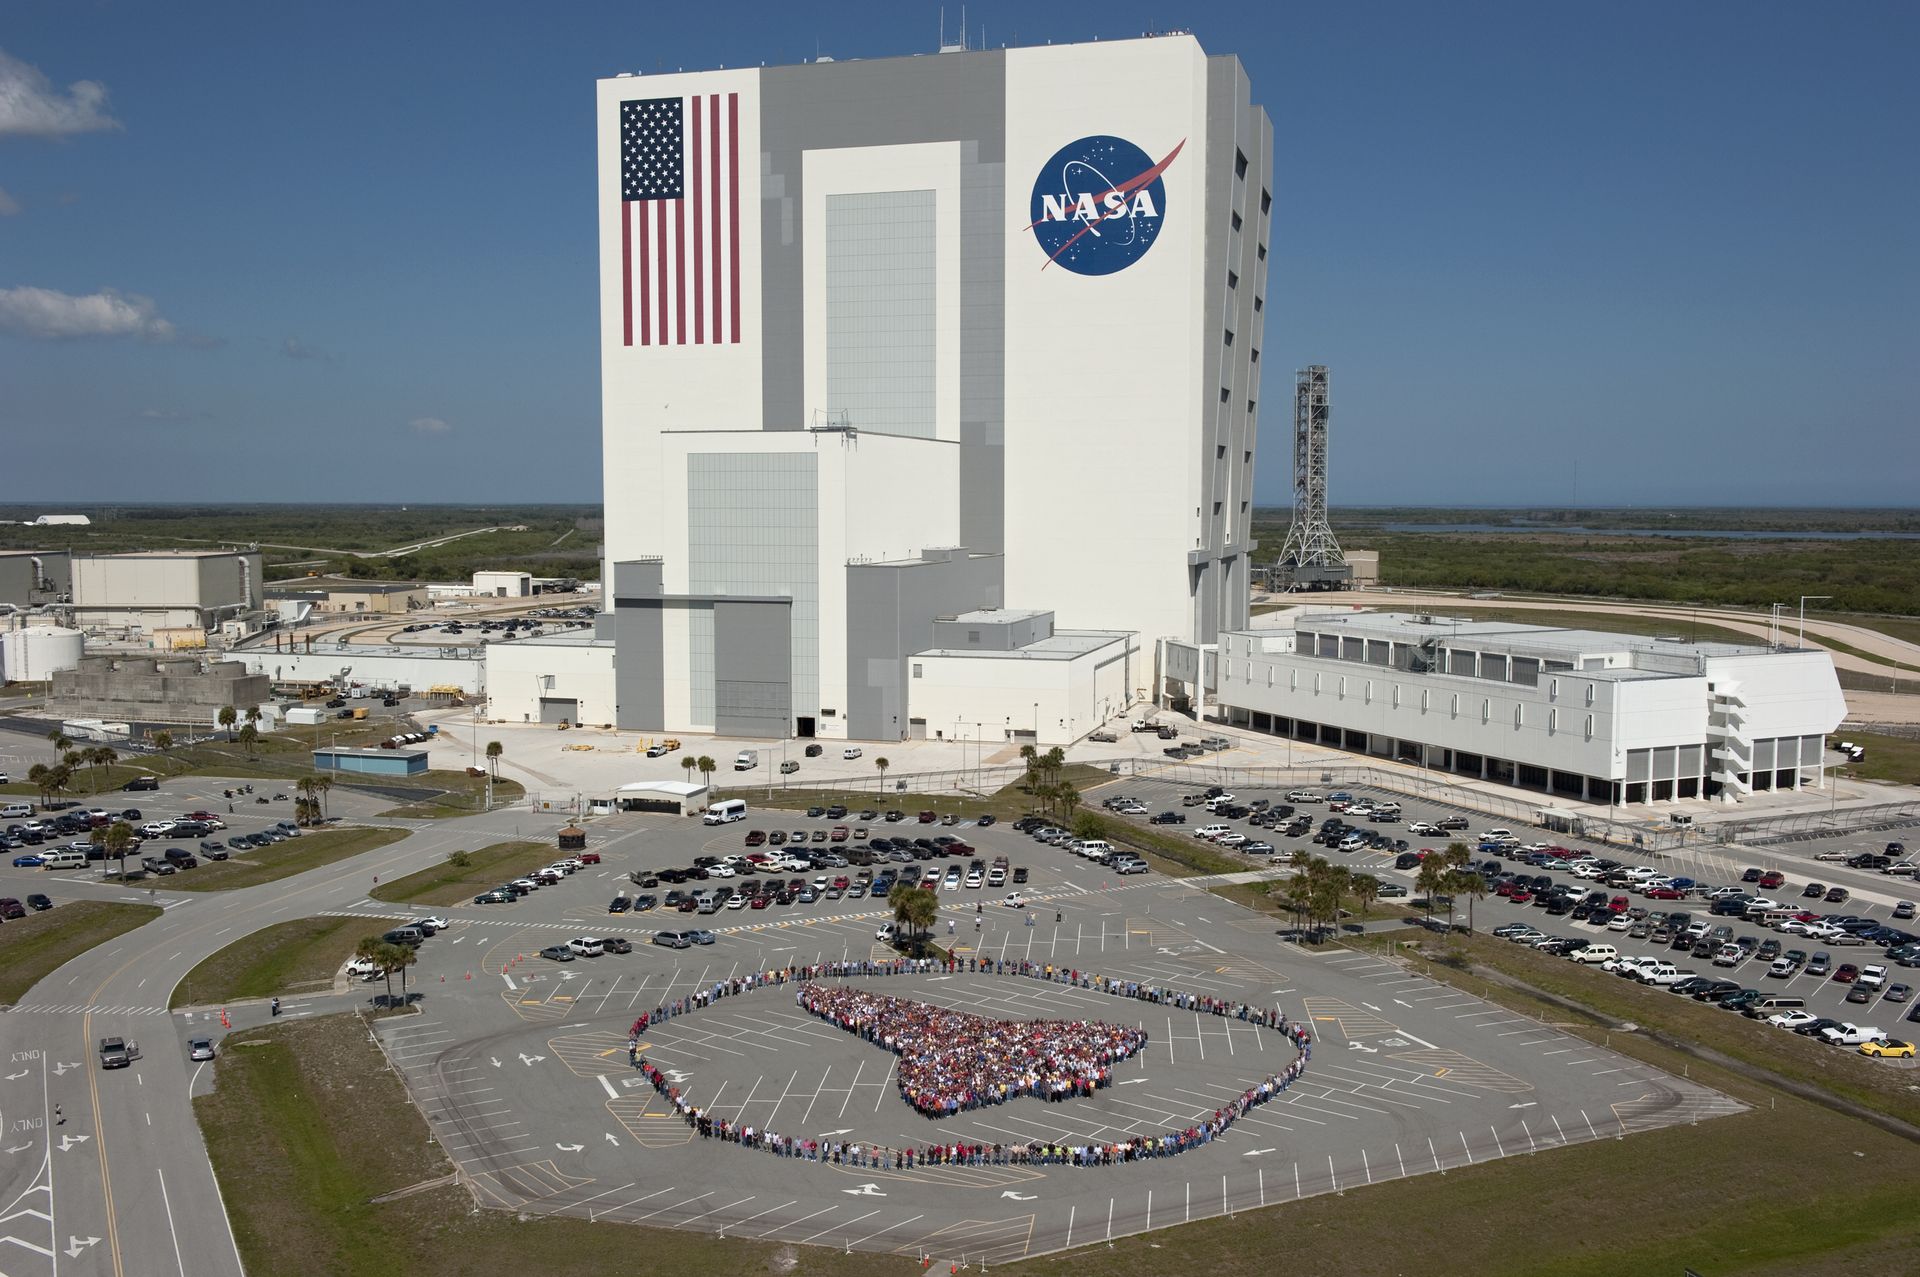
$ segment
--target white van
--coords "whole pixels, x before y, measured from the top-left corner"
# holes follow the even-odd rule
[[[1585,964],[1595,964],[1619,958],[1617,947],[1606,944],[1591,944],[1569,955],[1573,961]]]
[[[1112,853],[1113,849],[1110,844],[1103,840],[1084,840],[1073,843],[1071,849],[1084,858],[1097,861]]]
[[[61,850],[42,854],[42,869],[51,870],[85,868],[89,861],[83,852]]]
[[[16,802],[0,807],[0,819],[27,818],[33,816],[33,807],[29,804]]]
[[[758,764],[758,758],[757,751],[749,749],[743,749],[737,753],[734,763],[734,769],[738,771],[751,770],[756,768]]]
[[[720,801],[709,805],[703,814],[703,823],[707,825],[717,825],[743,820],[747,812],[747,805],[743,800],[734,799]]]

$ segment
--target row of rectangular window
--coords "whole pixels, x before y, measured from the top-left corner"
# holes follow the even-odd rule
[[[1550,736],[1558,731],[1558,707],[1548,707],[1545,729]],[[1515,701],[1513,708],[1513,725],[1517,729],[1525,726],[1524,702]],[[1431,689],[1422,688],[1419,710],[1424,714],[1431,709]],[[1402,685],[1394,682],[1391,686],[1391,704],[1395,709],[1401,706]],[[1491,698],[1482,698],[1480,713],[1482,724],[1491,721]],[[1374,693],[1373,679],[1364,680],[1362,704],[1371,704]],[[1452,718],[1460,715],[1460,693],[1450,693],[1449,713]],[[1335,695],[1340,700],[1348,696],[1348,677],[1340,674]],[[1323,693],[1323,675],[1319,672],[1313,672],[1311,693],[1317,696]],[[1233,667],[1231,658],[1222,658],[1221,675],[1223,681],[1231,681]],[[1594,714],[1584,715],[1584,737],[1591,740],[1594,728]],[[1300,671],[1294,668],[1290,672],[1289,691],[1298,692]],[[1267,669],[1267,687],[1273,688],[1275,666],[1269,665]],[[1593,703],[1592,689],[1589,685],[1588,705]],[[1221,503],[1215,502],[1215,514],[1219,513]]]

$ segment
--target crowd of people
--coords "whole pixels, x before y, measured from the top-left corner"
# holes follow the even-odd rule
[[[880,994],[862,985],[800,983],[795,996],[800,1007],[901,1057],[896,1076],[903,1100],[926,1116],[940,1117],[1029,1095],[1057,1102],[1112,1085],[1112,1064],[1142,1050],[1148,1037],[1142,1030],[1091,1020],[1003,1020]]]
[[[1025,960],[951,958],[799,964],[728,978],[662,1004],[633,1022],[628,1060],[697,1135],[800,1160],[876,1169],[906,1170],[929,1165],[1105,1166],[1171,1156],[1210,1144],[1253,1108],[1277,1098],[1304,1074],[1312,1053],[1312,1034],[1276,1009]],[[1187,1127],[1113,1142],[943,1143],[899,1148],[855,1141],[797,1137],[719,1117],[690,1101],[671,1077],[640,1054],[640,1037],[649,1027],[757,989],[796,983],[799,1004],[902,1055],[902,1094],[920,1111],[935,1116],[1024,1094],[1052,1094],[1055,1083],[1067,1084],[1060,1097],[1091,1091],[1073,1089],[1146,1045],[1146,1034],[1096,1022],[1002,1022],[873,993],[864,986],[821,984],[827,980],[916,974],[1016,976],[1232,1019],[1282,1033],[1297,1051],[1289,1065]],[[906,1083],[908,1052],[888,1039],[922,1048],[930,1062],[913,1089]],[[1046,1079],[1042,1090],[999,1091],[1001,1087],[1030,1073]],[[957,1074],[952,1055],[939,1049],[954,1030],[962,1034]],[[973,1094],[973,1104],[957,1104],[962,1093]]]

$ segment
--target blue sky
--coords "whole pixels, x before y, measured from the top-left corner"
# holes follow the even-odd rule
[[[1213,52],[1237,52],[1276,127],[1276,204],[1263,405],[1288,405],[1292,368],[1318,361],[1332,370],[1334,504],[1912,504],[1920,468],[1920,252],[1917,242],[1920,7],[1904,3],[1412,4],[1302,5],[1122,3],[1050,11],[972,0],[966,9],[974,42],[1034,44],[1186,26]],[[363,4],[151,3],[14,0],[0,39],[0,500],[594,501],[600,498],[592,81],[614,71],[927,52],[938,36],[938,5]],[[1264,416],[1258,497],[1288,500],[1285,407]]]

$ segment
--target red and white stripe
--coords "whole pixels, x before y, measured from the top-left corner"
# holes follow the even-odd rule
[[[741,240],[739,94],[729,93],[688,97],[683,108],[683,198],[622,202],[624,345],[734,344],[741,340],[740,244]]]

